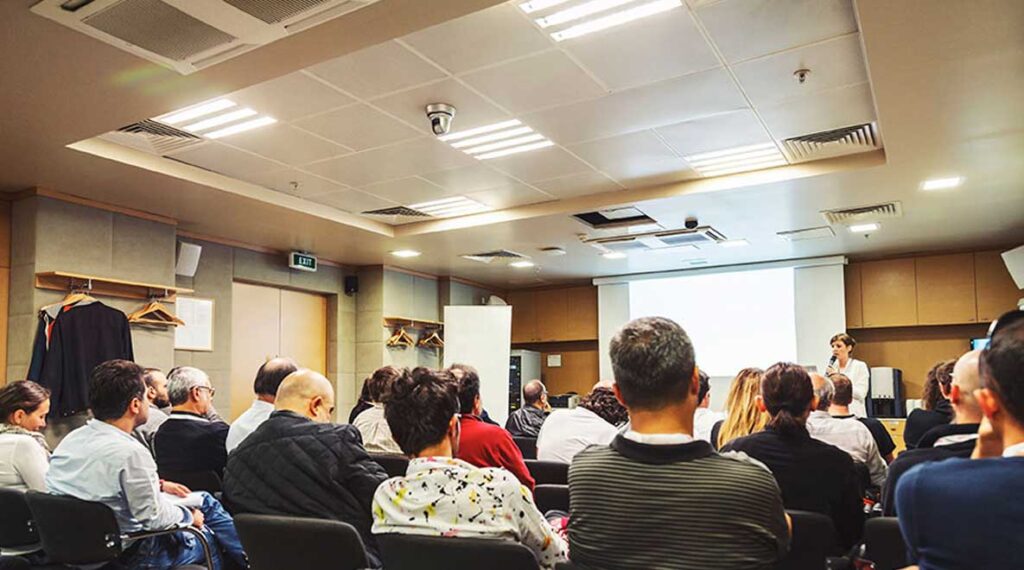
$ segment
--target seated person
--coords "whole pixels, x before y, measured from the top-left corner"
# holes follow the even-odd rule
[[[475,369],[463,365],[460,370],[461,376],[457,381],[461,413],[460,425],[461,429],[460,445],[455,456],[477,467],[499,467],[507,469],[532,491],[535,485],[535,481],[527,468],[521,451],[507,431],[498,426],[484,422],[480,417],[483,408],[480,396],[480,380]]]
[[[254,383],[254,390],[256,397],[252,405],[235,420],[230,426],[226,441],[226,448],[229,453],[234,449],[249,435],[257,429],[259,425],[266,421],[274,410],[275,399],[277,390],[284,378],[298,369],[297,363],[290,358],[275,358],[267,361],[258,369]]]
[[[855,460],[865,464],[868,468],[872,485],[880,487],[884,484],[888,467],[880,454],[874,438],[868,428],[860,422],[852,422],[831,417],[828,412],[835,391],[832,382],[820,374],[812,373],[810,376],[816,396],[816,409],[812,411],[806,421],[806,428],[812,437],[838,447],[849,454]]]
[[[953,417],[953,412],[947,399],[943,397],[943,386],[947,386],[950,382],[955,360],[948,360],[935,364],[929,371],[923,389],[921,403],[923,407],[912,410],[908,416],[905,425],[904,438],[907,450],[916,448],[921,437],[933,427],[949,424]]]
[[[1020,499],[1024,494],[1024,311],[1014,311],[1002,317],[993,325],[990,344],[981,354],[980,369],[982,388],[974,394],[984,415],[972,459],[955,458],[919,465],[902,476],[895,490],[900,527],[907,544],[910,558],[923,569],[941,568],[988,569],[1019,568],[1021,538],[1024,534],[1024,516]]]
[[[851,380],[842,373],[834,373],[827,376],[834,386],[834,395],[828,411],[833,418],[839,419],[860,421],[868,428],[874,438],[880,454],[887,464],[893,461],[896,446],[885,426],[878,419],[867,417],[859,417],[851,412],[850,405],[853,400],[853,390]]]
[[[630,321],[611,339],[610,354],[615,379],[614,392],[629,411],[631,429],[617,436],[610,446],[592,446],[576,455],[569,469],[569,490],[572,509],[569,527],[570,559],[587,568],[618,569],[669,569],[734,570],[774,568],[788,551],[789,525],[777,484],[766,468],[747,458],[718,455],[707,442],[693,439],[693,419],[700,382],[690,339],[679,325],[668,319],[652,317]]]
[[[549,407],[546,388],[540,380],[531,380],[522,388],[522,407],[510,414],[504,428],[514,437],[522,437],[537,438],[543,424],[548,414]]]
[[[361,434],[363,445],[368,453],[380,454],[401,455],[401,450],[393,438],[384,415],[385,405],[390,393],[392,383],[401,374],[401,370],[392,366],[386,366],[375,371],[368,381],[368,393],[372,406],[360,413],[352,423]]]
[[[167,389],[167,377],[157,368],[145,368],[143,377],[147,387],[147,399],[149,403],[149,414],[147,422],[133,431],[133,436],[147,447],[153,454],[153,441],[158,428],[167,420],[168,415],[164,410],[171,406]]]
[[[557,561],[565,561],[565,544],[534,505],[531,493],[510,473],[502,469],[476,467],[454,457],[459,447],[459,402],[456,383],[447,372],[434,372],[422,367],[403,374],[396,382],[386,412],[391,430],[402,449],[411,459],[405,476],[389,479],[378,487],[373,502],[375,534],[397,533],[441,536],[507,539],[519,542],[533,551],[543,569],[551,569]]]
[[[13,489],[19,491],[45,491],[45,476],[49,466],[50,449],[41,431],[46,425],[46,418],[50,408],[50,390],[30,380],[12,382],[0,389],[0,488]],[[11,548],[0,549],[0,556],[24,556],[38,551],[42,548],[38,543]]]
[[[351,524],[359,531],[372,562],[379,567],[379,555],[371,532],[371,503],[374,491],[387,476],[383,469],[369,457],[361,444],[358,430],[347,424],[333,424],[334,391],[330,382],[317,372],[301,369],[284,378],[276,394],[275,412],[232,452],[228,460],[223,486],[224,500],[234,513],[253,513],[338,520]]]
[[[695,412],[694,421],[694,438],[710,442],[712,430],[717,422],[725,420],[725,416],[722,412],[711,411],[710,406],[711,395],[710,390],[710,378],[703,370],[699,371],[700,390],[698,396],[698,406]]]
[[[537,460],[571,463],[574,456],[581,451],[591,445],[609,445],[619,432],[617,426],[628,421],[628,413],[615,396],[613,389],[600,383],[572,409],[560,409],[553,411],[542,428],[537,443]]]
[[[921,439],[919,447],[901,453],[891,465],[882,497],[883,515],[888,516],[897,516],[895,494],[900,478],[913,467],[920,464],[956,457],[969,458],[974,450],[983,413],[974,394],[981,386],[979,367],[980,351],[973,351],[965,354],[955,363],[949,392],[944,396],[949,400],[954,411],[954,423],[933,428]]]
[[[222,554],[242,569],[248,565],[232,520],[218,501],[206,493],[200,493],[202,503],[198,510],[177,505],[160,492],[181,496],[189,495],[186,487],[158,479],[156,464],[147,449],[131,436],[132,430],[146,422],[149,407],[142,368],[130,361],[112,360],[98,365],[91,373],[89,383],[89,402],[94,417],[84,426],[71,432],[54,450],[46,480],[47,490],[51,493],[102,503],[112,509],[122,533],[164,530],[191,525],[203,531],[211,547],[215,568],[222,569]],[[125,552],[119,561],[125,568],[165,568],[204,563],[202,544],[191,534],[177,533],[146,538],[124,545]]]
[[[230,428],[225,422],[208,420],[206,415],[212,408],[215,391],[207,374],[198,368],[190,367],[179,367],[172,370],[168,377],[168,392],[172,407],[168,420],[160,426],[154,439],[155,458],[160,472],[194,472],[213,471],[222,476],[227,457],[225,443]]]
[[[354,423],[356,417],[362,412],[372,407],[369,396],[369,388],[370,378],[365,378],[362,385],[359,400],[349,413],[348,423],[350,424]]]
[[[769,416],[757,406],[757,400],[760,394],[760,386],[764,371],[758,368],[746,368],[739,371],[732,381],[726,400],[726,418],[715,423],[712,429],[710,438],[712,446],[717,450],[733,439],[761,431],[766,426]]]
[[[864,520],[863,505],[858,477],[852,457],[839,448],[811,437],[806,427],[807,418],[817,406],[817,397],[814,393],[811,379],[803,368],[789,363],[779,363],[769,368],[764,374],[760,404],[771,417],[764,431],[733,440],[724,447],[722,451],[741,451],[765,464],[771,471],[779,485],[785,507],[789,509],[817,512],[830,517],[833,521],[837,534],[835,545],[845,552],[860,538]]]

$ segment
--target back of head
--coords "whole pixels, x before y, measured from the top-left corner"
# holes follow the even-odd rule
[[[389,396],[393,382],[404,372],[402,370],[393,366],[385,366],[376,370],[367,381],[367,390],[370,401],[376,403],[382,403],[386,402]]]
[[[203,386],[209,387],[211,385],[208,375],[198,368],[186,366],[173,368],[168,374],[168,394],[172,406],[179,406],[189,401],[189,395],[192,388]]]
[[[804,415],[809,409],[814,398],[814,391],[811,379],[806,370],[798,365],[790,363],[777,363],[766,370],[761,385],[761,395],[768,412],[771,417],[767,425],[783,435],[794,435],[806,432]]]
[[[461,413],[465,415],[473,414],[477,399],[480,394],[480,380],[476,369],[467,365],[457,364],[449,368],[448,372],[457,382],[458,397],[460,405]]]
[[[698,404],[703,403],[710,391],[710,377],[702,370],[698,369],[699,389],[697,399]]]
[[[433,371],[423,367],[419,367],[410,372],[406,370],[394,383],[391,397],[385,409],[385,417],[394,439],[405,454],[415,456],[424,450],[438,444],[446,437],[451,420],[460,410],[457,382],[447,370]]]
[[[983,352],[980,363],[981,380],[983,387],[993,391],[998,395],[1002,407],[1017,424],[1024,425],[1024,319],[1018,319],[995,332],[989,345]]]
[[[644,317],[629,322],[618,331],[610,343],[610,355],[616,384],[627,407],[646,410],[658,410],[668,406],[685,402],[689,395],[695,368],[694,348],[685,331],[674,321],[660,317]]]
[[[100,364],[93,369],[90,375],[89,386],[89,402],[94,417],[100,421],[115,420],[124,416],[132,400],[137,398],[141,401],[145,399],[146,386],[142,378],[143,374],[143,368],[133,362],[122,360],[112,360]]]
[[[329,380],[317,372],[307,369],[298,369],[283,379],[276,393],[275,410],[281,410],[290,411],[316,421],[323,423],[330,421],[334,410],[334,390]]]
[[[933,410],[940,406],[945,399],[943,395],[943,387],[948,388],[952,379],[952,371],[956,361],[954,360],[946,360],[937,363],[929,370],[922,393],[922,407],[927,410]]]
[[[254,382],[254,392],[258,395],[275,397],[279,387],[284,379],[299,368],[297,364],[293,359],[285,357],[280,357],[269,360],[262,365],[257,372]]]
[[[542,399],[546,392],[544,384],[539,380],[531,380],[522,388],[524,406],[531,406],[541,402]]]
[[[982,387],[980,375],[980,362],[982,350],[975,350],[965,354],[957,360],[952,373],[951,386],[956,387],[954,400],[954,390],[949,390],[949,397],[955,408],[976,418],[981,412],[979,405],[973,393]]]
[[[161,369],[153,368],[143,368],[143,379],[147,387],[151,388],[155,387],[154,384],[162,373]]]
[[[14,413],[20,410],[28,414],[35,412],[50,396],[50,390],[30,380],[10,382],[0,389],[0,423],[7,422]]]
[[[832,403],[838,406],[849,406],[852,402],[853,398],[852,381],[846,375],[839,373],[835,373],[828,376],[832,383],[834,388],[834,395],[832,399]]]
[[[817,411],[827,411],[833,402],[835,391],[834,385],[830,379],[817,373],[810,374],[815,395],[818,399]]]
[[[579,407],[589,410],[611,424],[617,426],[623,424],[629,420],[628,411],[617,399],[612,388],[602,386],[598,386],[591,390],[591,392],[580,400]]]
[[[745,368],[738,373],[732,382],[726,400],[727,417],[719,431],[718,445],[721,446],[733,439],[761,431],[768,421],[768,416],[758,408],[757,401],[764,372],[757,368]]]

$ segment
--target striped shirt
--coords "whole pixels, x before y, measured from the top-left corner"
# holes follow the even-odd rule
[[[605,570],[670,569],[733,570],[774,568],[788,550],[789,536],[780,491],[770,471],[743,456],[718,455],[706,442],[660,445],[640,443],[618,436],[610,446],[592,446],[575,456],[569,471],[571,514],[569,533],[571,561],[590,568]]]

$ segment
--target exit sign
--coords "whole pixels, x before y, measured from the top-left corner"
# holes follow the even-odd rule
[[[298,252],[291,252],[289,259],[289,268],[305,271],[314,272],[317,270],[317,258],[314,256],[306,253]]]

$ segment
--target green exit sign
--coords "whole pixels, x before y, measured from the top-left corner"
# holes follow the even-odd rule
[[[317,258],[314,256],[306,253],[298,252],[291,252],[289,259],[289,268],[305,271],[314,272],[317,270]]]

